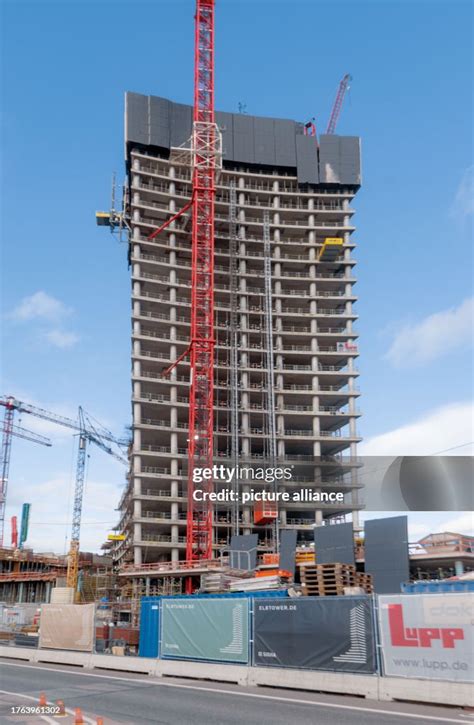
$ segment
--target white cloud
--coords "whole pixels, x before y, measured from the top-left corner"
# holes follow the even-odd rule
[[[389,518],[397,516],[406,516],[408,520],[408,533],[410,543],[415,543],[429,534],[446,531],[450,531],[456,533],[472,533],[473,526],[473,515],[469,513],[438,511],[440,512],[389,511],[370,512],[364,511],[360,513],[360,520],[364,523],[369,520],[385,518]]]
[[[431,533],[430,527],[427,524],[410,521],[410,516],[408,519],[408,526],[409,542],[416,542],[423,538]]]
[[[43,335],[49,343],[54,346],[61,349],[68,349],[74,346],[80,340],[79,336],[72,332],[63,331],[58,329],[54,329],[47,332]]]
[[[473,441],[474,402],[446,405],[431,411],[414,421],[393,430],[368,439],[361,444],[359,449],[360,455],[387,456],[429,455]],[[449,455],[470,455],[474,453],[474,445],[464,447],[449,451]]]
[[[474,213],[474,166],[470,166],[464,173],[457,190],[454,201],[451,207],[451,216],[463,220]]]
[[[440,523],[438,531],[442,531],[451,532],[470,535],[474,535],[474,514],[470,511],[465,513],[461,513],[456,516],[453,516]]]
[[[19,305],[13,309],[10,314],[10,318],[20,321],[42,320],[52,322],[57,322],[63,319],[72,312],[63,302],[41,290],[29,296],[23,298]]]
[[[435,313],[414,324],[404,326],[396,335],[385,357],[396,367],[403,367],[421,365],[448,353],[457,348],[463,346],[467,347],[472,344],[474,302],[474,298],[468,298],[457,307]]]
[[[50,345],[63,350],[71,348],[79,341],[79,337],[76,333],[62,329],[64,320],[74,311],[60,300],[40,290],[29,296],[23,298],[19,304],[8,314],[9,318],[17,322],[44,323],[51,323],[49,328],[39,330],[40,340],[46,340]]]

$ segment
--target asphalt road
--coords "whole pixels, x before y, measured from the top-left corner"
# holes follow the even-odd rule
[[[82,708],[86,723],[95,725],[97,716],[104,717],[104,725],[128,724],[191,725],[331,725],[346,723],[353,725],[398,725],[414,723],[474,723],[473,715],[460,709],[423,706],[400,703],[383,703],[359,698],[268,688],[241,687],[227,684],[163,678],[147,678],[141,675],[123,673],[111,674],[84,671],[78,668],[39,664],[26,665],[4,659],[0,663],[0,723],[28,724],[49,722],[67,724],[74,722],[73,712],[76,707]],[[62,719],[36,715],[24,716],[11,714],[11,706],[38,704],[40,692],[45,692],[48,702],[54,703],[58,699],[63,700],[70,714]]]

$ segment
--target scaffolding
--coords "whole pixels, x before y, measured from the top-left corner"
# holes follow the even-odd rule
[[[265,348],[267,361],[266,370],[266,397],[267,413],[268,445],[266,453],[268,458],[268,465],[274,469],[277,457],[276,442],[276,430],[274,362],[273,333],[272,279],[270,229],[270,218],[269,213],[266,209],[263,214],[264,270],[264,308]],[[273,528],[273,539],[275,551],[279,551],[279,522],[277,516],[274,521]],[[277,490],[277,482],[273,483],[275,490]]]
[[[230,402],[231,454],[232,466],[238,471],[239,455],[239,400],[238,345],[239,341],[238,328],[238,312],[237,308],[238,300],[237,253],[237,206],[235,180],[231,179],[229,193],[229,229],[230,303],[229,325],[230,333]],[[232,483],[235,499],[232,504],[231,515],[232,533],[238,536],[240,528],[240,510],[238,498],[239,488],[239,481],[236,475]]]

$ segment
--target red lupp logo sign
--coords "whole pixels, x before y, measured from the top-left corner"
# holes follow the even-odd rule
[[[441,640],[443,648],[451,649],[455,647],[456,640],[464,640],[464,632],[462,628],[446,628],[420,627],[416,628],[405,627],[404,625],[402,604],[388,604],[388,616],[390,631],[392,645],[402,647],[431,647],[433,640]]]

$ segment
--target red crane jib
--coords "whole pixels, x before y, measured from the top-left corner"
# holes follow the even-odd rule
[[[347,73],[340,82],[335,100],[327,127],[326,134],[334,134],[336,130],[337,125],[341,111],[345,95],[349,87],[352,77]]]

